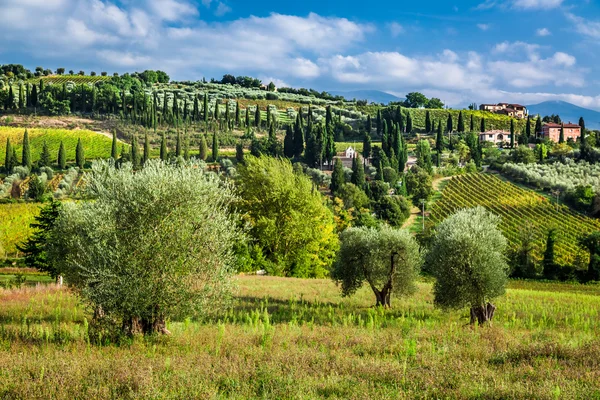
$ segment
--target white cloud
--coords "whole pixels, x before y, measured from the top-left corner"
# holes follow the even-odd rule
[[[487,24],[479,23],[481,24],[477,24],[477,26],[480,30],[485,31],[489,30],[491,25]]]
[[[536,35],[542,37],[550,36],[551,34],[550,30],[549,30],[546,28],[541,28],[536,30]]]
[[[222,2],[219,2],[216,10],[215,11],[215,15],[218,16],[222,16],[228,13],[232,10],[229,6]]]
[[[498,44],[492,49],[492,53],[496,54],[509,55],[518,55],[524,54],[531,60],[535,60],[539,59],[539,54],[538,52],[541,48],[541,46],[534,44],[519,41],[513,42],[504,41],[504,42]]]
[[[404,27],[400,24],[396,22],[391,22],[393,23],[388,24],[388,30],[389,28],[391,34],[394,38],[399,36],[400,34],[404,32]]]
[[[155,15],[166,21],[177,21],[192,16],[198,15],[198,10],[190,3],[173,0],[149,0],[149,7],[153,10]]]
[[[558,7],[562,5],[564,0],[485,0],[484,2],[479,4],[475,9],[480,10],[485,10],[490,9],[495,7],[499,7],[516,9],[527,10],[536,10],[553,9]]]
[[[583,18],[570,13],[566,13],[567,19],[572,22],[575,30],[582,35],[587,36],[593,39],[600,39],[600,22],[596,21],[590,21]]]

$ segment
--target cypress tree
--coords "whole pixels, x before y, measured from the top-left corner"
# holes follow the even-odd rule
[[[14,109],[15,107],[15,100],[14,93],[12,85],[10,85],[9,88],[9,94],[7,98],[7,102],[5,106],[5,109]]]
[[[22,84],[20,84],[19,89],[19,95],[18,108],[22,110],[23,109],[25,108],[25,92],[24,85]]]
[[[438,153],[441,153],[442,152],[444,148],[443,139],[443,131],[441,121],[438,126],[436,138],[436,149]]]
[[[390,150],[388,146],[389,141],[389,137],[387,121],[385,119],[383,122],[381,141],[382,139],[382,148],[383,152],[387,155],[389,155],[389,150]]]
[[[254,120],[254,125],[256,128],[260,128],[261,122],[261,113],[259,105],[257,104],[256,106]]]
[[[27,128],[24,133],[23,139],[22,156],[22,166],[24,166],[30,169],[31,171],[32,163],[31,156],[31,152],[28,133]]]
[[[117,155],[117,137],[116,130],[113,130],[112,141],[111,154],[111,158],[112,156],[113,160],[117,160],[118,156]]]
[[[581,129],[580,138],[580,144],[581,146],[585,145],[586,139],[586,133],[585,122],[583,117],[580,117],[578,125],[579,125]]]
[[[132,140],[130,152],[130,156],[132,164],[134,169],[139,169],[140,165],[140,161],[138,144],[136,135],[134,133]]]
[[[294,144],[294,137],[293,131],[290,125],[289,124],[286,128],[286,132],[284,140],[284,155],[289,158],[295,157],[294,156],[295,151]]]
[[[50,154],[48,146],[46,140],[44,140],[40,157],[39,164],[40,167],[46,167],[50,166]]]
[[[540,116],[538,114],[535,127],[535,131],[534,133],[536,137],[542,132],[542,121]]]
[[[363,152],[362,154],[365,159],[369,159],[371,157],[372,147],[371,137],[369,133],[365,133],[363,140]]]
[[[473,114],[471,114],[470,121],[470,130],[468,131],[473,132],[475,131],[474,118]]]
[[[327,134],[325,146],[325,157],[330,166],[331,165],[336,155],[336,149],[333,132],[328,132],[325,134]]]
[[[366,125],[365,127],[367,132],[370,134],[372,130],[372,122],[371,117],[369,114],[367,117]]]
[[[458,132],[463,133],[465,132],[465,128],[463,116],[462,111],[459,112],[457,131],[458,129]]]
[[[38,94],[37,85],[33,84],[33,85],[30,97],[30,102],[32,107],[37,108],[38,100]]]
[[[227,124],[229,124],[230,118],[230,113],[229,104],[228,100],[225,104],[225,120]]]
[[[249,107],[246,107],[245,118],[245,124],[246,128],[249,128],[250,126],[250,120],[249,111]]]
[[[563,143],[565,142],[564,129],[564,124],[561,124],[560,134],[559,139],[559,143]]]
[[[527,117],[526,126],[526,134],[527,140],[528,142],[531,136],[531,117],[529,116]]]
[[[179,130],[177,131],[176,142],[176,148],[175,153],[176,157],[180,157],[181,155],[182,148],[181,145],[181,135]]]
[[[199,156],[200,160],[205,161],[206,161],[207,157],[207,148],[206,135],[204,134],[202,134],[199,147]]]
[[[432,131],[432,123],[431,119],[430,112],[429,110],[426,111],[425,124],[425,129],[426,133],[431,133]]]
[[[407,115],[406,132],[410,134],[411,133],[413,132],[413,125],[411,113],[409,110],[407,113]]]
[[[7,174],[11,172],[12,168],[12,164],[11,160],[12,156],[12,150],[10,141],[10,137],[7,137],[6,143],[5,156],[4,167]]]
[[[351,182],[359,188],[362,189],[364,188],[366,181],[364,167],[362,160],[361,161],[359,156],[353,158],[352,167],[353,172],[351,178]]]
[[[269,107],[267,105],[266,112],[266,126],[270,128],[272,124],[271,123],[271,111]]]
[[[296,121],[294,127],[293,140],[294,138],[294,155],[296,158],[300,158],[304,150],[304,134],[303,129],[301,125],[301,116],[300,111],[297,116]]]
[[[380,137],[382,133],[382,124],[381,111],[382,110],[378,109],[376,123],[377,136],[379,136]],[[370,136],[371,133],[372,132],[368,132]]]
[[[218,121],[220,117],[219,103],[219,99],[216,99],[215,102],[215,108],[213,118],[216,121]]]
[[[61,170],[67,169],[66,168],[66,153],[63,141],[61,141],[60,144],[57,159],[57,164]]]
[[[145,131],[144,140],[144,146],[143,159],[143,163],[146,164],[150,157],[150,144],[147,131]]]
[[[198,95],[195,95],[194,97],[193,110],[193,115],[192,117],[194,121],[198,121],[200,119],[199,112],[199,104]]]
[[[203,108],[203,110],[204,122],[207,123],[209,118],[208,96],[208,95],[205,91],[204,97]]]
[[[84,150],[83,145],[80,138],[79,137],[78,142],[76,148],[76,163],[77,165],[81,170],[84,166],[85,161]]]
[[[482,132],[482,133],[486,131],[486,125],[485,118],[484,116],[481,120],[480,132]]]
[[[549,230],[546,243],[546,248],[544,253],[542,262],[543,266],[543,274],[546,279],[552,280],[557,278],[558,272],[558,267],[555,260],[555,245],[557,237],[556,229],[553,228]]]
[[[313,118],[312,107],[313,106],[309,105],[307,117],[307,132],[313,132]]]
[[[448,114],[447,125],[446,129],[449,134],[451,134],[452,133],[454,129],[453,128],[453,121],[452,114],[450,113]]]
[[[30,86],[28,82],[25,87],[25,94],[26,98],[25,99],[26,107],[31,107],[31,99]]]
[[[342,162],[339,158],[336,158],[335,163],[333,170],[330,188],[333,195],[337,195],[346,182],[345,179],[345,175]]]
[[[218,162],[219,160],[219,152],[218,141],[217,137],[216,132],[213,133],[212,152],[212,156],[213,162]]]
[[[160,155],[160,159],[164,161],[166,161],[168,156],[168,152],[166,135],[163,131],[163,133],[161,139]]]
[[[184,132],[183,143],[183,156],[185,160],[189,160],[190,159],[189,146],[189,137],[186,129]]]
[[[236,103],[235,119],[235,123],[238,128],[240,125],[240,105],[238,100]]]
[[[510,133],[511,134],[510,141],[510,147],[513,148],[514,148],[515,140],[515,130],[514,119],[511,118]]]

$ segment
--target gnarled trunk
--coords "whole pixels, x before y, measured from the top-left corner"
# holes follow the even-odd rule
[[[487,305],[472,306],[470,312],[470,324],[474,325],[476,321],[480,326],[492,320],[495,313],[496,307],[490,303],[485,304]]]
[[[152,334],[170,335],[171,334],[166,327],[166,320],[162,315],[151,319],[136,317],[136,316],[124,319],[122,329],[125,334],[129,336],[133,336],[139,334],[145,335]]]
[[[391,307],[391,291],[388,287],[387,285],[380,291],[374,290],[374,291],[376,298],[376,306],[381,306],[386,308]]]

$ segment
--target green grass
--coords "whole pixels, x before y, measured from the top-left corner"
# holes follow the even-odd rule
[[[403,300],[393,299],[392,310],[371,309],[375,297],[364,287],[352,298],[341,298],[337,287],[329,280],[305,280],[250,276],[238,278],[239,290],[232,307],[218,316],[200,321],[172,321],[167,325],[173,336],[167,338],[141,339],[101,347],[87,342],[90,314],[69,291],[51,286],[13,290],[0,290],[0,398],[87,398],[104,399],[181,398],[292,399],[336,398],[341,399],[393,398],[496,399],[513,398],[528,399],[583,398],[600,398],[600,317],[600,287],[523,281],[512,282],[507,294],[496,301],[498,308],[492,327],[476,328],[467,327],[467,311],[443,312],[433,307],[431,283],[420,282],[415,296]]]
[[[32,233],[32,229],[28,225],[34,221],[34,217],[39,213],[40,203],[9,203],[7,204],[0,204],[0,258],[21,256],[18,251],[16,245],[24,241]]]
[[[89,160],[103,158],[109,158],[111,153],[112,140],[111,138],[98,133],[86,130],[46,129],[28,129],[32,158],[34,162],[39,159],[42,149],[44,140],[48,145],[52,163],[55,163],[60,145],[63,140],[66,152],[67,161],[71,161],[75,160],[75,150],[79,138],[81,138],[84,148],[85,158]],[[24,128],[0,127],[0,163],[4,164],[6,141],[9,136],[12,145],[16,148],[19,161],[21,157]]]

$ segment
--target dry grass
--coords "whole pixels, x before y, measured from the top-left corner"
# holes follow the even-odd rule
[[[506,296],[496,302],[499,309],[493,326],[479,329],[466,326],[466,312],[443,313],[432,306],[431,284],[422,282],[415,297],[395,301],[393,309],[385,311],[371,308],[373,296],[366,288],[350,299],[341,298],[334,284],[326,280],[306,280],[247,276],[238,278],[239,292],[235,306],[217,318],[201,321],[173,321],[168,325],[173,334],[170,338],[137,339],[117,345],[98,346],[87,344],[86,311],[68,291],[51,286],[0,292],[0,398],[240,398],[385,398],[486,398],[580,398],[585,399],[600,398],[600,345],[598,341],[600,300],[598,286],[513,282]]]

